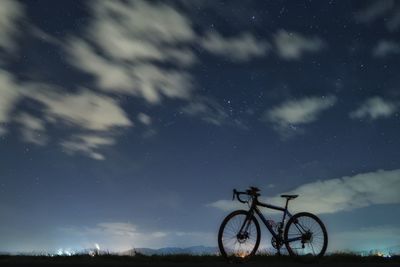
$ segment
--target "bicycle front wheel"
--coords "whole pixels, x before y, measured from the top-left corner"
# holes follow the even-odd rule
[[[324,225],[320,219],[312,213],[302,212],[297,214],[290,218],[286,225],[284,234],[285,244],[290,255],[293,256],[299,256],[305,259],[312,260],[316,260],[324,255],[327,248],[328,241],[328,237],[326,229]]]
[[[221,255],[231,261],[243,261],[248,259],[256,253],[260,242],[260,227],[256,218],[247,211],[243,210],[237,210],[228,215],[223,221],[220,227],[218,237],[218,243]]]

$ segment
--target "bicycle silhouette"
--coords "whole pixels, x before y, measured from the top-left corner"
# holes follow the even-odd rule
[[[220,227],[218,235],[218,243],[221,254],[230,261],[241,261],[246,260],[255,255],[259,246],[261,233],[259,224],[255,215],[259,217],[272,235],[271,243],[279,255],[281,247],[285,245],[290,256],[302,257],[302,259],[315,260],[323,256],[327,248],[328,238],[326,229],[323,223],[316,215],[306,212],[302,212],[292,215],[288,210],[288,205],[289,201],[298,197],[298,195],[281,195],[282,198],[286,198],[286,203],[285,207],[280,207],[260,202],[258,199],[260,190],[255,187],[251,187],[244,192],[233,190],[233,200],[236,198],[240,203],[248,203],[250,210],[236,210],[229,214],[223,221]],[[263,207],[276,210],[283,212],[282,220],[276,223],[265,218],[258,207]],[[248,199],[242,200],[241,195],[246,195]]]

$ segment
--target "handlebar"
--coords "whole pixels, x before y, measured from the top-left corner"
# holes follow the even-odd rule
[[[261,195],[258,193],[257,192],[261,191],[258,188],[254,187],[250,187],[250,189],[249,189],[244,192],[238,191],[235,189],[233,189],[233,193],[232,200],[234,200],[236,198],[239,202],[243,203],[247,203],[248,201],[249,200],[244,200],[239,196],[243,195],[247,195],[250,196],[254,198],[256,198]]]
[[[246,201],[241,199],[240,196],[241,195],[247,194],[246,192],[242,192],[238,191],[235,189],[234,188],[233,193],[232,200],[235,200],[235,197],[239,202],[244,203],[248,202]]]

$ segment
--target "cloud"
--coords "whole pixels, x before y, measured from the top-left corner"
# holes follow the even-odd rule
[[[5,71],[0,69],[0,136],[6,134],[7,130],[7,124],[10,122],[12,113],[18,100],[20,99],[20,95],[18,90],[19,88],[17,83],[11,74]]]
[[[104,21],[105,24],[109,23],[108,19],[115,15],[119,15],[121,19],[120,21],[112,20],[112,22],[122,24],[123,28],[131,35],[129,36],[139,37],[145,40],[153,40],[158,43],[171,43],[182,42],[192,40],[195,38],[195,34],[191,27],[191,21],[172,7],[162,3],[154,4],[144,1],[130,1],[125,4],[120,2],[106,2],[97,4],[94,8],[96,16]]]
[[[123,236],[133,236],[135,235],[137,230],[135,225],[131,224],[131,223],[111,222],[106,222],[104,223],[99,223],[97,226],[103,231],[112,235]]]
[[[387,171],[383,170],[378,170],[374,172],[362,173],[352,176],[348,176],[305,184],[285,193],[290,194],[298,194],[301,196],[290,204],[290,209],[295,212],[304,211],[308,211],[318,213],[335,213],[343,211],[347,211],[379,204],[395,204],[400,203],[400,196],[397,189],[400,188],[400,169]],[[223,210],[233,210],[239,206],[236,202],[225,200],[219,200],[208,205]],[[263,201],[274,204],[278,204],[283,202],[279,196],[268,198],[263,198]]]
[[[265,55],[268,51],[270,47],[269,43],[265,41],[259,41],[251,34],[246,32],[234,37],[222,37],[219,33],[215,32],[209,32],[201,41],[201,46],[210,52],[219,55],[224,56],[233,60],[234,61],[246,61],[251,59],[255,57],[260,57]]]
[[[197,97],[190,102],[181,109],[182,113],[187,116],[192,117],[197,117],[201,118],[205,122],[217,126],[221,126],[226,125],[235,126],[243,129],[247,129],[247,126],[239,119],[232,118],[225,110],[223,106],[213,99],[208,97]]]
[[[80,90],[75,93],[70,93],[60,88],[46,84],[42,84],[31,82],[17,82],[11,73],[4,71],[0,71],[0,82],[1,86],[0,95],[0,134],[6,134],[10,123],[15,122],[19,127],[23,141],[39,145],[46,145],[50,137],[46,124],[66,127],[72,134],[60,143],[65,151],[70,154],[81,152],[95,159],[104,159],[104,156],[97,152],[97,150],[115,143],[120,129],[125,129],[134,125],[122,109],[117,101],[110,97],[85,89]],[[37,102],[38,106],[34,115],[29,111],[17,111],[18,103],[23,100],[29,100]]]
[[[382,1],[372,1],[370,5],[367,6],[363,9],[357,12],[356,11],[355,17],[356,21],[363,23],[369,23],[377,19],[383,15],[388,11],[394,6],[394,1],[390,0],[384,0]]]
[[[31,35],[36,38],[43,42],[45,42],[53,45],[58,47],[62,47],[64,45],[63,41],[47,33],[41,29],[36,26],[32,24],[31,23],[29,30]]]
[[[89,73],[95,77],[96,84],[105,92],[114,92],[135,95],[143,98],[150,103],[160,103],[162,96],[174,98],[188,98],[192,89],[191,77],[187,72],[174,70],[164,70],[159,68],[154,65],[141,63],[136,65],[124,64],[119,64],[108,60],[97,54],[89,44],[81,40],[74,39],[70,44],[71,62],[76,66],[84,71]]]
[[[33,25],[29,26],[29,34],[33,37],[65,50],[68,62],[92,78],[93,84],[89,89],[83,89],[78,85],[73,88],[61,88],[51,84],[39,83],[32,78],[23,81],[7,71],[0,70],[0,134],[5,135],[13,123],[21,134],[22,140],[38,145],[45,145],[55,137],[65,152],[71,155],[79,153],[101,161],[106,156],[99,152],[102,148],[114,145],[122,131],[134,125],[117,100],[120,95],[131,95],[142,99],[151,105],[160,104],[166,99],[178,99],[190,104],[194,101],[195,82],[190,70],[199,61],[194,52],[199,40],[205,40],[209,35],[204,38],[194,30],[191,20],[175,7],[159,2],[139,1],[102,1],[89,3],[91,15],[86,26],[81,34],[72,33],[63,39],[52,36]],[[0,49],[11,50],[16,47],[15,38],[18,32],[18,24],[23,20],[24,11],[18,1],[4,1],[0,21]],[[249,32],[225,39],[215,32],[216,40],[225,44],[232,43],[230,51],[240,54],[234,55],[242,60],[263,54],[267,43],[257,41]],[[207,112],[197,114],[204,120],[215,125],[229,124],[242,125],[239,120],[231,119],[220,105],[207,101]],[[136,117],[143,125],[150,126],[153,120],[146,114],[141,113]],[[51,129],[61,127],[65,130],[62,137],[51,136]],[[36,103],[28,108],[18,104],[25,100]],[[242,51],[234,51],[235,47]],[[154,133],[154,129],[147,132]]]
[[[129,127],[133,125],[119,105],[113,98],[106,96],[84,89],[74,94],[65,92],[61,90],[57,91],[41,90],[37,90],[28,94],[29,97],[36,100],[44,105],[47,120],[52,121],[60,120],[62,122],[73,125],[86,130],[99,131],[109,131],[116,127]]]
[[[363,103],[355,110],[350,113],[350,118],[355,119],[367,119],[374,120],[380,118],[385,118],[389,117],[396,112],[399,106],[398,104],[391,101],[386,100],[380,97],[371,97]]]
[[[0,19],[0,53],[2,49],[7,52],[11,52],[15,50],[16,46],[15,43],[15,39],[19,32],[18,28],[18,24],[24,16],[24,10],[22,6],[18,1],[8,0],[1,0]]]
[[[307,37],[300,34],[292,32],[288,32],[284,30],[280,30],[275,34],[274,39],[274,43],[277,50],[279,56],[287,60],[296,60],[300,59],[306,53],[313,53],[321,51],[325,45],[321,39],[317,37]]]
[[[139,113],[138,116],[138,120],[145,125],[150,125],[152,122],[152,120],[150,116],[148,115],[143,113]]]
[[[284,135],[290,134],[290,129],[298,129],[295,127],[311,123],[317,120],[321,113],[326,110],[332,107],[336,102],[336,96],[324,96],[322,97],[307,97],[296,100],[289,100],[265,112],[262,120],[271,122],[274,126],[274,128]]]
[[[217,200],[217,201],[207,204],[206,205],[206,206],[215,208],[219,209],[223,211],[231,211],[239,209],[243,209],[247,207],[248,209],[248,206],[237,201],[227,200]]]
[[[21,126],[20,130],[21,132],[23,141],[30,143],[32,143],[38,145],[44,145],[47,143],[48,139],[46,132],[45,123],[44,121],[37,117],[35,117],[25,112],[21,112],[15,119],[15,121],[19,123]]]
[[[96,134],[80,134],[72,136],[67,140],[62,141],[61,144],[65,152],[72,155],[79,152],[84,154],[96,160],[104,160],[105,156],[97,151],[105,146],[110,146],[116,143],[115,137],[111,136],[103,136],[98,133]]]
[[[193,88],[191,76],[184,67],[189,67],[195,63],[197,59],[190,49],[189,44],[195,40],[196,36],[188,19],[172,7],[159,3],[152,3],[144,1],[124,2],[116,2],[100,1],[92,3],[93,18],[88,25],[86,37],[71,37],[66,47],[67,51],[71,56],[70,61],[74,66],[92,75],[100,89],[106,92],[114,92],[142,97],[151,104],[160,103],[163,97],[184,99],[189,97]],[[170,67],[164,67],[158,63],[168,63]]]
[[[70,37],[65,48],[70,56],[70,63],[79,69],[91,75],[101,91],[132,95],[144,98],[149,104],[160,104],[164,98],[172,98],[184,100],[189,100],[194,90],[193,78],[189,71],[199,61],[193,51],[193,46],[201,46],[210,52],[229,57],[237,61],[245,61],[257,56],[263,56],[269,48],[266,41],[257,41],[255,37],[249,33],[245,33],[227,38],[222,37],[218,32],[209,33],[205,36],[196,33],[190,20],[183,14],[171,6],[158,2],[136,1],[128,2],[106,1],[92,2],[93,19],[89,22],[84,37]]]
[[[381,40],[376,46],[373,50],[373,55],[376,57],[386,57],[387,55],[394,54],[399,54],[400,52],[400,46],[398,43],[391,41],[385,40]]]
[[[400,26],[400,8],[397,1],[389,0],[384,0],[380,1],[370,1],[370,4],[362,9],[355,13],[355,20],[360,23],[369,24],[377,20],[382,19],[384,20],[387,29],[391,32],[397,31]]]
[[[99,160],[105,157],[96,151],[104,146],[114,144],[118,133],[118,129],[130,127],[133,125],[117,101],[110,97],[88,90],[80,90],[76,94],[49,84],[40,84],[32,80],[20,81],[11,73],[0,69],[0,134],[4,136],[9,130],[11,123],[15,123],[21,135],[23,141],[43,146],[48,143],[51,136],[45,125],[50,124],[67,127],[72,134],[66,137],[61,143],[65,151],[71,154],[78,152],[84,153]],[[0,12],[0,51],[13,52],[17,47],[16,38],[19,34],[18,25],[24,21],[24,7],[17,1],[3,0]],[[33,36],[59,46],[63,43],[43,32],[34,26],[30,26]],[[40,105],[31,107],[40,107],[35,110],[26,110],[17,104],[24,100],[35,101]],[[171,51],[172,58],[176,57],[177,53]]]
[[[124,252],[131,249],[144,247],[157,248],[168,246],[209,245],[214,243],[215,234],[206,232],[199,232],[169,231],[161,230],[153,231],[143,229],[134,224],[126,222],[102,222],[92,226],[80,227],[64,227],[59,229],[64,235],[67,234],[77,249],[83,249],[92,248],[95,243],[99,244],[100,248],[116,252]]]
[[[102,147],[112,145],[116,143],[116,138],[120,129],[125,129],[134,125],[119,105],[117,101],[110,97],[106,96],[84,89],[74,94],[64,92],[60,90],[52,90],[54,91],[36,89],[34,93],[26,93],[26,96],[37,101],[43,105],[44,119],[50,123],[54,123],[65,125],[75,132],[65,140],[60,143],[66,153],[73,155],[78,152],[83,153],[94,159],[102,160],[106,157],[97,151]]]
[[[389,31],[396,31],[400,26],[400,8],[397,8],[394,12],[392,16],[387,20],[386,25]]]
[[[289,192],[299,194],[301,197],[297,203],[293,203],[292,208],[299,210],[303,210],[308,209],[320,213],[333,213],[341,211],[346,211],[378,204],[393,204],[400,203],[400,196],[397,191],[400,185],[400,169],[388,171],[381,170],[334,179],[315,182],[303,185]]]
[[[182,112],[188,116],[199,117],[205,122],[219,126],[223,125],[229,116],[224,110],[222,106],[216,101],[209,98],[201,98],[197,100],[199,101],[194,101],[190,103],[182,108]]]
[[[62,234],[68,236],[75,247],[74,249],[79,250],[93,248],[93,244],[98,244],[101,249],[108,250],[115,252],[119,252],[128,250],[138,246],[136,244],[143,242],[143,237],[137,231],[137,227],[133,224],[125,222],[103,222],[92,226],[78,227],[63,227],[59,229]],[[64,246],[70,246],[68,243]],[[149,240],[151,239],[149,235]]]

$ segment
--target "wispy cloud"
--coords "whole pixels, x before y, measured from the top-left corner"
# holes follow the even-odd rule
[[[217,126],[221,126],[225,125],[234,126],[244,129],[247,129],[247,126],[240,119],[234,118],[226,111],[224,107],[215,100],[209,97],[195,97],[191,102],[184,106],[181,111],[185,115],[192,117],[197,117],[201,118],[205,122]]]
[[[20,99],[20,95],[18,91],[18,85],[11,73],[4,71],[0,69],[0,135],[7,134],[7,123],[9,123],[11,119],[12,111],[14,110],[16,103]]]
[[[316,37],[308,37],[301,34],[300,33],[290,32],[284,30],[280,30],[275,34],[274,39],[274,43],[277,50],[279,56],[287,60],[296,60],[300,59],[306,53],[313,53],[321,51],[324,48],[325,44],[320,38]]]
[[[85,89],[73,94],[65,94],[62,90],[44,91],[39,88],[35,88],[34,92],[30,91],[24,93],[26,97],[33,99],[45,106],[43,110],[45,120],[53,124],[62,124],[70,127],[75,133],[68,137],[60,144],[67,153],[72,154],[79,152],[98,160],[104,159],[104,155],[98,152],[101,147],[113,145],[116,141],[118,134],[118,130],[134,126],[124,111],[120,107],[118,102],[112,98]]]
[[[242,209],[246,207],[247,206],[237,201],[235,201],[222,199],[211,203],[206,204],[206,206],[216,208],[225,211],[232,211],[238,209]]]
[[[95,159],[102,159],[105,157],[97,151],[104,146],[114,144],[119,133],[119,130],[134,126],[133,124],[119,104],[115,99],[83,88],[75,93],[68,93],[61,88],[46,84],[42,84],[31,82],[16,82],[12,74],[4,71],[0,71],[0,81],[2,88],[0,91],[0,133],[5,134],[10,123],[15,122],[19,127],[23,141],[32,143],[38,145],[45,145],[50,138],[48,130],[46,126],[51,125],[58,127],[62,126],[68,128],[72,135],[64,137],[66,139],[60,142],[65,151],[71,154],[78,152],[83,153]],[[29,100],[37,103],[36,116],[24,111],[17,112],[16,108],[20,100]]]
[[[98,224],[97,227],[98,228],[103,231],[109,234],[119,236],[134,236],[137,232],[136,226],[130,223],[114,222],[104,222]]]
[[[396,9],[393,14],[387,21],[386,23],[388,30],[393,32],[400,28],[400,7]]]
[[[166,70],[148,62],[136,62],[131,64],[114,62],[107,59],[96,53],[94,47],[82,40],[76,39],[71,39],[69,49],[71,63],[83,71],[92,75],[95,79],[96,85],[105,92],[111,92],[134,95],[142,98],[152,104],[160,103],[163,97],[176,98],[188,98],[193,88],[192,85],[191,76],[185,71],[180,69]]]
[[[150,125],[152,122],[152,120],[150,116],[144,113],[139,113],[138,115],[138,119],[142,124],[146,125]]]
[[[271,122],[276,130],[284,136],[292,134],[299,130],[297,127],[311,123],[318,119],[322,112],[332,107],[336,102],[336,96],[325,96],[319,97],[313,96],[315,97],[307,97],[299,99],[286,101],[281,104],[266,111],[265,112],[262,119],[267,122]]]
[[[391,9],[394,5],[394,1],[392,0],[385,0],[381,1],[371,1],[370,4],[365,7],[356,13],[355,16],[356,21],[363,23],[369,23],[377,19]]]
[[[261,40],[257,40],[252,34],[246,32],[233,37],[222,37],[219,33],[215,32],[209,32],[201,41],[201,45],[207,50],[212,53],[223,56],[234,61],[246,61],[256,57],[260,57],[266,55],[270,47],[269,43],[265,41]]]
[[[400,203],[400,194],[398,194],[398,188],[400,188],[400,169],[387,171],[381,170],[338,178],[308,183],[298,187],[286,193],[291,194],[298,194],[301,196],[289,204],[292,211],[309,211],[319,213],[334,213],[356,209],[378,204],[395,204]],[[236,202],[225,200],[218,200],[208,205],[223,210],[233,210],[239,206]],[[283,200],[278,196],[267,198],[262,199],[268,203],[280,204]]]
[[[238,119],[231,119],[221,106],[212,101],[202,102],[206,107],[205,112],[190,112],[190,105],[197,101],[197,96],[194,78],[190,72],[192,67],[198,62],[194,47],[206,46],[209,52],[225,56],[225,50],[240,62],[266,53],[268,44],[264,41],[259,41],[249,32],[224,38],[217,32],[204,36],[196,32],[191,20],[172,4],[137,0],[131,2],[117,1],[113,2],[103,1],[89,3],[91,16],[81,34],[69,33],[65,39],[52,36],[33,25],[29,27],[31,36],[39,39],[64,50],[70,64],[93,78],[93,82],[88,89],[83,89],[78,85],[68,90],[49,84],[39,83],[33,79],[22,81],[9,72],[0,69],[0,134],[6,134],[12,122],[16,122],[23,140],[38,145],[45,145],[52,138],[49,128],[63,127],[68,129],[63,137],[57,140],[65,152],[72,155],[78,153],[100,160],[105,158],[100,149],[116,144],[118,137],[123,130],[132,127],[133,123],[117,99],[122,95],[134,96],[152,106],[162,104],[164,99],[180,99],[183,105],[189,105],[184,109],[192,116],[196,116],[215,125],[230,124],[241,125]],[[19,46],[15,38],[19,31],[19,23],[30,19],[24,15],[23,5],[15,1],[3,1],[0,22],[0,50],[10,51]],[[28,99],[37,103],[37,110],[19,111],[18,102]],[[139,112],[133,116],[144,126],[151,127],[155,121],[147,115]],[[19,114],[18,118],[11,115]]]
[[[206,122],[219,126],[223,124],[228,119],[228,115],[220,104],[214,100],[207,98],[201,98],[196,101],[190,103],[182,108],[182,112],[186,115],[199,117]]]
[[[296,193],[302,197],[293,203],[292,208],[299,211],[308,209],[320,213],[333,213],[341,211],[346,211],[378,204],[391,204],[400,203],[400,196],[397,191],[400,185],[400,169],[387,171],[381,170],[333,179],[315,182],[303,185],[287,193]],[[279,198],[275,198],[275,203]]]
[[[38,145],[44,145],[47,143],[48,139],[46,132],[45,123],[46,122],[37,117],[31,115],[25,112],[21,112],[14,120],[21,125],[20,129],[23,141],[30,143],[32,143]]]
[[[387,55],[394,54],[399,54],[400,52],[400,45],[397,43],[393,41],[385,40],[381,40],[376,46],[373,50],[373,55],[376,57],[386,57]]]
[[[30,92],[26,95],[45,105],[45,111],[48,120],[53,121],[60,120],[65,123],[69,123],[88,130],[97,131],[108,131],[115,127],[127,127],[132,126],[132,122],[128,118],[124,111],[120,107],[117,101],[110,97],[103,95],[84,89],[75,94],[67,93],[61,90],[57,91],[53,89],[53,92],[46,91],[42,91],[37,88],[34,92]]]
[[[381,97],[375,96],[377,97],[372,97],[366,100],[356,109],[350,113],[350,118],[355,119],[368,119],[372,120],[389,117],[395,113],[398,109],[399,105],[398,103],[392,101],[386,100]]]
[[[74,240],[75,249],[84,249],[93,248],[94,244],[99,244],[100,248],[103,249],[118,252],[125,251],[136,247],[143,242],[146,237],[138,232],[136,225],[126,222],[102,222],[92,226],[82,226],[78,227],[74,226],[66,227],[62,227],[58,230],[64,235],[66,234]],[[147,235],[148,241],[152,240],[151,235]]]
[[[151,104],[158,104],[165,98],[189,99],[194,89],[193,78],[190,73],[190,69],[198,60],[193,51],[193,46],[199,45],[213,53],[230,57],[235,60],[242,61],[265,54],[268,47],[266,41],[258,41],[250,32],[224,39],[218,32],[209,33],[205,37],[196,33],[190,20],[182,13],[171,6],[156,2],[137,1],[131,2],[113,2],[101,1],[92,3],[93,18],[88,25],[85,37],[76,37],[70,38],[66,49],[71,56],[70,63],[79,69],[93,76],[97,85],[105,92],[114,92],[142,97]],[[168,67],[166,67],[158,63],[168,63]]]
[[[0,53],[3,50],[7,52],[13,52],[17,47],[15,44],[15,38],[19,35],[18,24],[22,21],[20,21],[24,16],[24,10],[22,5],[18,1],[8,0],[4,0],[1,2],[0,17]]]
[[[215,238],[213,233],[203,232],[167,231],[161,230],[153,231],[145,230],[132,223],[126,222],[102,222],[92,226],[78,227],[65,227],[58,229],[64,234],[66,234],[74,240],[76,246],[80,249],[93,248],[93,244],[99,244],[100,248],[107,250],[118,252],[123,252],[135,248],[145,247],[158,248],[165,246],[178,246],[203,245],[209,245],[213,244]]]
[[[87,155],[97,159],[105,158],[101,154],[95,151],[105,145],[115,143],[117,129],[129,127],[133,125],[130,120],[115,99],[89,90],[79,90],[75,93],[67,91],[50,84],[38,83],[32,80],[19,81],[11,72],[0,70],[0,134],[6,134],[11,123],[15,123],[18,127],[23,141],[38,145],[46,145],[50,139],[48,125],[69,127],[72,134],[60,143],[68,153],[83,152]],[[16,39],[19,32],[19,26],[25,19],[24,8],[19,2],[4,0],[0,12],[0,49],[12,53],[18,46]],[[23,100],[35,101],[38,109],[31,113],[32,110],[19,110],[18,103]],[[37,37],[47,35],[32,25],[32,35]],[[50,36],[46,36],[46,40],[53,44],[58,45],[62,44]],[[105,132],[108,139],[104,140]]]
[[[382,19],[385,21],[386,26],[387,30],[393,32],[398,30],[400,26],[400,7],[397,1],[391,0],[382,0],[380,1],[371,1],[362,9],[355,13],[355,20],[360,23],[368,24],[372,23],[377,20]]]
[[[82,153],[96,160],[104,160],[105,156],[98,151],[102,148],[116,144],[116,140],[115,136],[103,136],[98,133],[91,133],[87,134],[80,134],[74,135],[65,140],[60,143],[64,151],[69,154]]]

